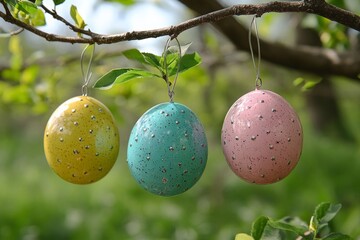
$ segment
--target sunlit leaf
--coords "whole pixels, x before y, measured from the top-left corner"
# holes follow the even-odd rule
[[[302,88],[303,91],[308,90],[313,88],[322,81],[320,80],[322,79],[318,79],[316,80],[306,81]]]
[[[253,240],[255,239],[251,236],[247,234],[243,233],[240,233],[236,235],[235,240]]]
[[[177,60],[179,59],[179,57],[178,53],[169,53],[166,55],[166,65],[164,64],[165,60],[164,59],[165,56],[162,56],[160,60],[161,67],[162,66],[164,67],[162,68],[168,67],[169,69],[169,66]]]
[[[202,59],[198,53],[195,52],[191,54],[187,54],[182,57],[180,62],[179,71],[178,68],[178,63],[177,61],[168,66],[168,75],[171,76],[175,75],[177,72],[180,73],[185,71],[200,64]]]
[[[111,70],[107,73],[98,79],[95,83],[93,87],[96,88],[101,88],[105,89],[106,88],[110,88],[114,83],[117,77],[127,72],[129,70],[127,69],[115,69]]]
[[[31,16],[30,22],[32,26],[44,26],[46,23],[44,12],[40,9],[37,9],[37,12]]]
[[[38,6],[40,6],[43,2],[43,0],[35,0],[35,4]]]
[[[35,3],[28,1],[22,1],[18,2],[18,9],[24,12],[25,13],[32,15],[32,14],[36,14],[38,9],[38,7]]]
[[[160,76],[142,69],[134,69],[128,68],[126,69],[114,69],[110,71],[97,80],[94,86],[94,88],[106,89],[111,88],[114,84],[118,84],[126,82],[133,79],[139,78],[160,77]]]
[[[169,47],[166,51],[166,54],[163,54],[160,59],[160,65],[163,69],[163,73],[166,73],[165,68],[167,68],[167,72],[171,72],[174,67],[176,68],[178,67],[174,65],[177,64],[178,64],[178,60],[179,58],[184,56],[189,48],[191,44],[192,43],[188,43],[188,44],[181,46],[173,46]],[[179,54],[179,51],[181,51],[181,54]],[[166,59],[166,65],[165,62],[165,57]]]
[[[16,4],[14,10],[13,8],[13,13],[16,18],[30,25],[35,26],[42,26],[46,24],[45,16],[44,12],[40,9],[39,10],[38,6],[43,1],[37,1],[34,3],[30,1],[21,1]]]
[[[159,69],[163,68],[162,67],[162,65],[160,63],[160,58],[162,57],[153,54],[151,53],[142,53],[146,61],[146,62],[155,67]]]
[[[116,78],[115,83],[119,84],[137,78],[142,78],[157,77],[161,77],[157,75],[147,71],[140,69],[129,69],[128,71],[121,75]]]
[[[135,4],[137,2],[134,0],[105,0],[108,2],[115,2],[123,5],[128,6]]]
[[[71,4],[70,13],[70,14],[75,23],[78,28],[83,29],[84,29],[86,25],[83,19],[79,13],[76,6],[72,5]]]
[[[293,85],[296,86],[298,86],[304,82],[304,78],[300,77],[296,78],[293,82]]]
[[[192,43],[187,43],[189,44],[182,45],[180,46],[181,56],[181,57],[185,55]],[[179,51],[179,47],[177,46],[172,46],[167,49],[169,50],[167,50],[169,54],[173,53],[177,53],[177,55]]]
[[[141,52],[137,49],[131,49],[123,52],[123,55],[130,60],[133,60],[143,64],[152,66],[160,70],[162,67],[160,63],[160,57],[156,55],[149,53],[145,53]]]

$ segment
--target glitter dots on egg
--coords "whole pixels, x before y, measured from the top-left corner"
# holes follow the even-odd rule
[[[303,142],[303,135],[301,123],[294,109],[279,95],[273,92],[265,90],[255,90],[244,95],[237,100],[229,110],[224,120],[221,136],[222,147],[226,159],[233,172],[241,178],[251,183],[262,184],[274,183],[288,176],[298,163],[301,154]]]
[[[87,96],[80,96],[69,99],[59,106],[53,113],[47,123],[44,136],[44,149],[46,158],[49,165],[61,178],[69,182],[77,184],[86,184],[95,182],[104,177],[110,170],[113,166],[117,158],[119,150],[119,138],[118,129],[111,113],[106,106],[94,98]]]
[[[142,115],[133,128],[130,135],[127,154],[128,154],[128,164],[131,174],[144,189],[154,194],[165,196],[171,196],[183,193],[192,187],[200,178],[206,166],[208,150],[206,136],[202,125],[197,117],[190,109],[183,105],[178,103],[169,102],[160,104],[155,106]]]

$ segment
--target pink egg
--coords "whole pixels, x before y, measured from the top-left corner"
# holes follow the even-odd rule
[[[262,184],[274,183],[288,176],[297,164],[301,154],[303,142],[303,136],[301,123],[294,109],[279,95],[273,92],[266,90],[255,90],[240,97],[232,106],[229,110],[224,120],[221,137],[222,139],[222,146],[225,157],[232,171],[241,178],[251,183]]]

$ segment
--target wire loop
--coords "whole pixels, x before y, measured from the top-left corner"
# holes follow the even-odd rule
[[[164,48],[163,55],[164,62],[163,63],[163,67],[165,71],[163,77],[167,85],[168,93],[169,99],[170,97],[170,102],[173,102],[174,94],[175,96],[175,92],[174,90],[176,85],[179,72],[180,68],[181,64],[180,66],[182,55],[181,46],[179,41],[175,36],[174,38],[170,37],[167,41]],[[178,50],[178,63],[176,72],[173,83],[172,84],[169,80],[168,65],[167,58],[169,50],[170,44],[173,39],[175,39],[177,44]]]
[[[88,87],[92,74],[92,72],[90,72],[95,50],[95,45],[93,45],[93,46],[90,57],[87,67],[86,72],[84,70],[84,59],[85,53],[87,50],[91,45],[89,43],[84,49],[81,54],[80,61],[81,70],[83,79],[82,91],[82,95],[85,96],[87,96],[88,92]]]
[[[256,75],[255,84],[255,86],[257,90],[261,88],[262,84],[262,80],[260,77],[260,70],[261,56],[260,43],[258,30],[256,22],[257,15],[254,15],[250,24],[248,39],[249,37],[249,43],[251,56],[252,60]],[[258,61],[256,66],[256,64],[253,49],[251,38],[252,34],[250,33],[254,25],[254,27],[257,45],[257,49]]]

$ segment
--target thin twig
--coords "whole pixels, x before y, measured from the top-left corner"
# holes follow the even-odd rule
[[[5,38],[17,35],[21,33],[21,32],[25,30],[23,28],[19,28],[17,29],[9,32],[1,33],[0,32],[0,37],[5,37]]]
[[[50,15],[55,19],[63,23],[67,26],[73,31],[79,33],[92,37],[99,35],[89,30],[86,30],[79,28],[71,23],[61,16],[57,14],[56,10],[51,10],[47,8],[47,7],[42,4],[41,7],[45,12],[46,13]]]

